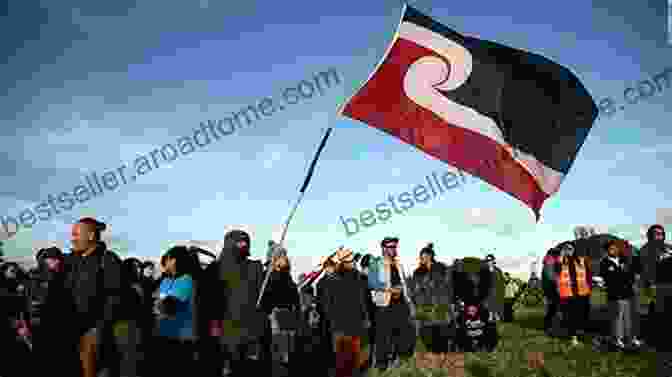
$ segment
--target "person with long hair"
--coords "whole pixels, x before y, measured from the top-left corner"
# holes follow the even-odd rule
[[[163,375],[182,376],[192,371],[194,333],[192,308],[193,277],[194,271],[193,260],[186,246],[175,246],[167,251],[162,259],[165,276],[159,287],[159,298],[157,302],[156,312],[158,316],[156,346],[153,351],[157,352],[157,362],[154,366],[160,368],[162,373],[156,373]]]
[[[300,300],[298,288],[291,275],[291,266],[286,250],[279,245],[275,244],[269,248],[269,261],[267,268],[271,269],[269,279],[261,301],[260,306],[270,318],[271,332],[271,338],[269,344],[273,350],[272,359],[284,365],[290,369],[290,374],[295,374],[294,367],[298,365],[290,356],[295,355],[298,326],[300,319]]]

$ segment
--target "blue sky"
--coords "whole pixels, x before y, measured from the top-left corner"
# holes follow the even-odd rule
[[[287,245],[292,255],[321,255],[344,243],[358,251],[378,252],[378,242],[387,234],[401,237],[401,254],[414,256],[425,241],[435,241],[439,255],[479,255],[483,249],[496,247],[498,255],[521,256],[540,252],[571,236],[574,225],[594,224],[640,244],[642,228],[656,221],[656,209],[670,207],[671,193],[665,167],[672,162],[671,88],[607,117],[598,119],[558,193],[544,204],[540,224],[522,203],[471,176],[463,186],[348,238],[338,217],[351,217],[423,182],[426,175],[454,169],[383,133],[337,115],[337,109],[367,79],[386,51],[401,16],[402,2],[380,0],[301,3],[246,1],[231,5],[215,1],[163,2],[153,0],[104,2],[66,1],[37,3],[12,0],[0,26],[3,37],[0,82],[0,216],[12,216],[80,183],[87,172],[104,173],[190,133],[204,120],[221,118],[267,96],[277,97],[285,88],[334,67],[343,81],[318,96],[306,99],[206,147],[156,169],[139,179],[20,233],[4,243],[7,255],[27,255],[45,243],[66,247],[71,223],[81,216],[94,216],[110,224],[109,238],[118,252],[144,256],[159,256],[171,242],[183,240],[221,240],[226,230],[238,226],[252,231],[254,256],[262,256],[269,238],[277,238],[324,129],[335,127],[309,189],[288,233]],[[461,2],[417,1],[410,4],[459,32],[540,53],[574,70],[597,101],[607,97],[622,102],[624,89],[665,70],[670,64],[671,48],[666,41],[666,3],[659,1],[622,2],[569,0],[564,2]]]

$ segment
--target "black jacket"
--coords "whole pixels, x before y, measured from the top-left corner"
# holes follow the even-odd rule
[[[331,327],[329,319],[327,315],[327,308],[329,301],[328,294],[330,285],[337,279],[335,274],[325,272],[325,273],[316,284],[316,309],[321,319],[320,324],[321,334],[324,336],[328,336]]]
[[[300,301],[297,284],[293,280],[289,272],[284,272],[272,271],[268,281],[264,295],[261,301],[261,306],[266,313],[270,313],[275,308],[283,308],[293,310],[298,310],[300,306]]]
[[[46,329],[51,333],[63,328],[65,324],[72,320],[70,317],[72,312],[76,309],[70,293],[65,286],[65,278],[64,274],[51,273],[43,270],[31,272],[31,277],[26,286],[26,293],[28,305],[28,318],[32,327]]]
[[[75,310],[74,317],[79,328],[81,334],[94,327],[101,329],[103,326],[111,324],[120,314],[122,304],[123,288],[121,264],[121,259],[114,253],[108,250],[105,244],[101,242],[91,255],[85,257],[72,254],[65,255],[66,287],[70,290],[74,303]]]
[[[642,278],[647,282],[653,284],[668,283],[666,284],[672,283],[672,260],[669,256],[672,249],[672,245],[667,244],[660,242],[647,242],[640,250],[640,255],[642,267]]]
[[[369,320],[368,294],[366,285],[357,271],[349,271],[335,274],[334,278],[326,288],[326,302],[325,308],[326,316],[329,320],[330,330],[334,332],[342,333],[346,336],[363,336],[366,331],[365,322]]]
[[[420,268],[415,271],[409,285],[409,289],[416,305],[445,304],[449,304],[453,302],[452,276],[447,266],[439,262],[434,262],[431,271]]]
[[[600,263],[600,270],[601,276],[605,281],[607,292],[608,300],[619,300],[632,298],[635,294],[633,285],[635,281],[635,273],[631,264],[624,258],[619,258],[617,263],[612,260],[608,257],[604,257]]]
[[[212,286],[205,288],[211,293],[207,293],[206,308],[200,307],[201,311],[207,311],[206,315],[215,320],[224,320],[224,336],[220,339],[225,345],[232,346],[249,343],[262,338],[267,325],[267,316],[256,304],[264,278],[263,266],[260,261],[240,257],[235,245],[240,239],[249,238],[246,233],[239,231],[231,231],[225,238],[223,248],[217,260],[207,274],[214,272],[218,274]]]

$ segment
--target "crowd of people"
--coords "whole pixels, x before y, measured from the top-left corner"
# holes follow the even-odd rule
[[[166,251],[159,260],[160,277],[154,272],[154,263],[131,258],[123,260],[100,240],[106,225],[93,218],[84,218],[72,226],[72,252],[66,253],[55,247],[38,250],[36,268],[25,273],[17,264],[3,263],[0,269],[0,343],[7,357],[0,365],[0,377],[47,373],[71,376],[93,377],[105,369],[109,376],[182,376],[197,369],[202,376],[242,375],[252,370],[273,375],[280,364],[290,376],[306,372],[338,377],[352,377],[371,367],[385,370],[412,356],[419,336],[431,352],[495,351],[499,340],[497,322],[513,320],[513,303],[520,294],[511,277],[496,266],[495,257],[457,259],[451,266],[437,261],[433,243],[420,250],[418,267],[408,275],[398,259],[399,238],[383,238],[380,254],[360,254],[344,247],[323,258],[313,271],[302,274],[296,282],[292,277],[290,259],[286,249],[270,240],[266,262],[250,259],[250,235],[238,229],[225,234],[223,249],[210,264],[202,264],[198,255],[209,252],[195,247],[175,246]],[[608,255],[599,262],[613,316],[613,342],[616,347],[639,346],[638,301],[639,289],[658,286],[657,310],[660,314],[672,285],[668,273],[670,250],[664,242],[664,229],[659,224],[649,229],[649,241],[636,259],[627,242],[610,241],[604,246]],[[593,274],[590,257],[581,252],[580,240],[568,241],[548,251],[544,264],[541,284],[548,304],[545,321],[550,336],[555,313],[561,312],[572,343],[578,344],[578,334],[589,317]],[[306,363],[305,355],[316,362]]]
[[[548,251],[544,259],[542,284],[546,303],[546,310],[544,322],[545,330],[549,336],[555,336],[554,319],[560,314],[562,321],[562,328],[575,346],[580,343],[579,334],[587,332],[590,318],[594,283],[594,266],[598,267],[606,292],[611,329],[607,342],[617,350],[638,349],[642,347],[640,314],[641,310],[641,297],[645,290],[655,290],[655,300],[649,307],[648,318],[656,324],[664,318],[666,300],[669,300],[672,284],[672,247],[665,242],[665,231],[662,225],[651,225],[647,232],[647,241],[637,253],[629,242],[613,238],[603,244],[604,254],[594,265],[584,239],[564,242]],[[662,339],[654,339],[656,350],[666,350],[668,342]]]

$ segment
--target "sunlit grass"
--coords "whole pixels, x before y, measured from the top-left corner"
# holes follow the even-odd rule
[[[587,336],[579,346],[573,347],[565,340],[547,337],[541,329],[543,322],[543,307],[519,309],[516,313],[515,323],[500,323],[498,330],[501,335],[501,339],[496,351],[492,353],[469,353],[465,355],[465,366],[463,376],[480,377],[528,377],[539,376],[562,377],[656,377],[656,354],[652,352],[644,352],[637,354],[629,354],[614,352],[597,352],[592,349],[592,336]],[[381,373],[376,370],[371,370],[368,375],[397,377],[408,376],[460,376],[447,370],[422,370],[415,368],[414,359],[403,363],[401,367]],[[544,357],[544,369],[530,369],[528,362],[529,352],[542,352]],[[418,352],[424,352],[423,345],[418,342]]]

